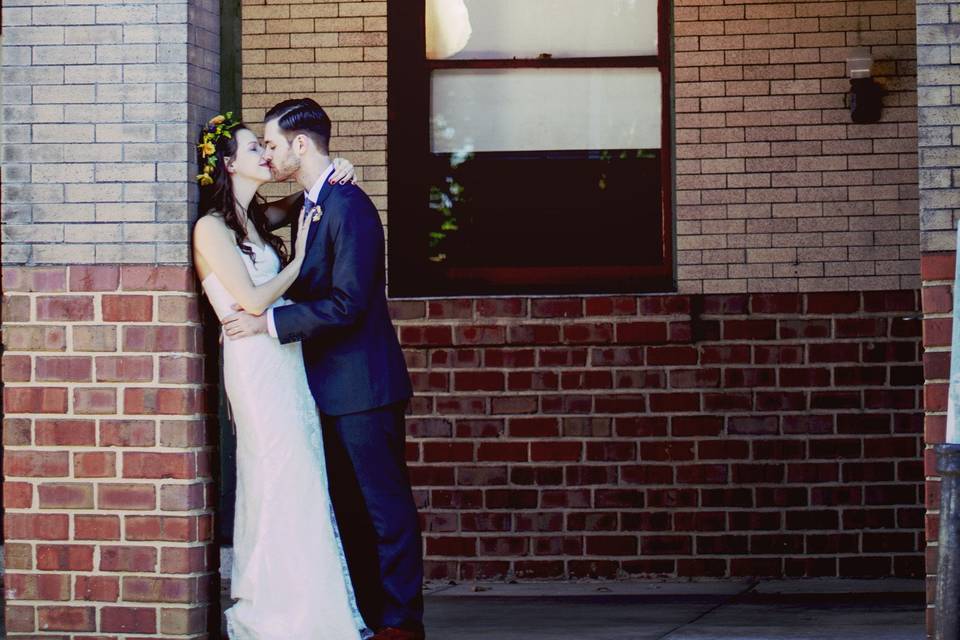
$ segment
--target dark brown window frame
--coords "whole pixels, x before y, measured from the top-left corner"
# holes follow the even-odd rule
[[[656,68],[661,76],[660,222],[662,259],[658,265],[632,266],[534,267],[493,267],[453,268],[451,277],[490,282],[490,290],[473,294],[505,295],[531,293],[575,294],[664,292],[676,290],[674,255],[673,195],[674,181],[671,32],[668,18],[669,2],[658,0],[658,52],[656,56],[568,58],[427,60],[425,52],[425,3],[421,0],[388,3],[388,206],[391,213],[389,227],[394,229],[403,224],[403,212],[408,203],[423,202],[425,192],[421,174],[417,171],[417,158],[425,158],[430,152],[430,119],[431,72],[440,69],[569,68]],[[396,273],[404,252],[402,232],[389,232],[388,237],[388,264],[395,266],[389,271]],[[416,291],[416,287],[396,286],[396,275],[390,278],[390,294],[395,297],[432,297],[437,294]]]

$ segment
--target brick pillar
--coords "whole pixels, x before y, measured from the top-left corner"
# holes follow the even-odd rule
[[[195,279],[189,268],[189,230],[195,207],[193,145],[199,123],[218,110],[218,4],[212,0],[188,0],[129,4],[67,2],[57,6],[22,0],[3,10],[3,401],[6,626],[9,638],[113,638],[134,634],[182,638],[207,638],[213,562],[213,488]]]
[[[933,0],[917,5],[918,103],[919,107],[921,234],[925,359],[926,465],[928,613],[927,620],[928,637],[932,637],[936,613],[934,600],[938,555],[937,537],[939,526],[940,483],[936,473],[933,445],[944,442],[946,421],[947,388],[951,344],[952,294],[955,264],[955,216],[960,204],[960,149],[956,125],[960,124],[960,74],[956,65],[958,58],[955,43],[960,41],[960,1]]]
[[[212,530],[210,452],[205,435],[203,361],[198,352],[200,330],[192,274],[184,267],[9,267],[4,269],[4,438],[7,629],[11,638],[40,631],[161,634],[193,637],[205,630],[209,580],[208,559]]]

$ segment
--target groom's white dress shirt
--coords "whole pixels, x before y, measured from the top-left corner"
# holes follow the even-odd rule
[[[312,202],[316,203],[318,199],[321,190],[326,182],[333,173],[335,168],[331,163],[329,166],[317,180],[309,191],[304,191],[305,198]],[[267,312],[268,334],[274,338],[278,338],[274,317],[274,309],[270,308]],[[303,211],[301,215],[309,215],[309,211]]]

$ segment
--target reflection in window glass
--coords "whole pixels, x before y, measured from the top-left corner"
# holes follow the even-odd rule
[[[613,68],[609,69],[464,69],[435,71],[432,76],[431,149],[437,153],[500,151],[633,149],[655,149],[661,146],[661,79],[657,69]]]
[[[440,269],[466,270],[479,267],[580,267],[587,265],[655,264],[661,259],[659,154],[656,150],[608,149],[555,152],[457,153],[434,155],[422,169],[429,179],[431,215],[425,217],[426,227],[419,237],[430,240],[429,259]],[[640,235],[638,229],[649,229]]]
[[[429,58],[485,59],[536,58],[546,55],[552,57],[596,57],[657,55],[657,0],[427,0],[427,52]]]

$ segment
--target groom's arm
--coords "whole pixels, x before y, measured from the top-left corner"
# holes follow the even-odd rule
[[[331,231],[334,235],[334,253],[331,291],[327,297],[274,308],[272,314],[277,336],[282,344],[319,337],[336,330],[351,326],[359,321],[368,309],[378,281],[378,271],[383,269],[384,235],[376,208],[361,191],[357,191],[329,205],[324,215],[333,216]]]

